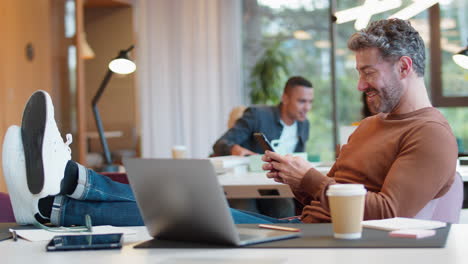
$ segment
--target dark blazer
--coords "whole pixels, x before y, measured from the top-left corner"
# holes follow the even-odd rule
[[[264,152],[260,145],[255,140],[252,133],[259,132],[263,132],[269,141],[280,138],[284,126],[280,122],[280,109],[281,105],[276,106],[253,106],[246,109],[242,117],[237,120],[234,126],[230,129],[220,138],[216,142],[213,147],[215,157],[218,156],[230,155],[231,147],[236,144],[252,151],[260,154]],[[296,146],[295,152],[303,152],[309,135],[309,124],[308,120],[301,122],[298,121],[298,142]]]

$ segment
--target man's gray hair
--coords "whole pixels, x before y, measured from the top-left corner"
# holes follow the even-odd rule
[[[402,56],[407,56],[411,58],[413,62],[413,67],[418,77],[424,76],[425,64],[425,48],[423,40],[419,34],[411,25],[409,21],[398,19],[388,19],[373,22],[366,28],[352,35],[348,41],[348,48],[353,51],[357,51],[368,48],[378,48],[381,54],[382,58],[388,61],[398,59]]]

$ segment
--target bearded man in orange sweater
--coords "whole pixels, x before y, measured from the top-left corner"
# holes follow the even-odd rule
[[[262,159],[267,162],[262,168],[266,170],[276,169],[278,172],[268,172],[267,177],[289,185],[295,193],[297,199],[305,205],[300,221],[305,222],[330,222],[328,202],[325,193],[330,185],[340,183],[354,183],[363,184],[367,189],[364,220],[398,217],[414,217],[432,200],[443,196],[450,188],[454,180],[456,166],[457,150],[456,140],[448,123],[439,111],[431,105],[424,82],[425,54],[424,43],[418,32],[406,21],[398,19],[374,21],[368,27],[352,35],[348,42],[348,48],[354,52],[356,57],[356,68],[359,74],[357,89],[366,94],[368,104],[380,114],[364,119],[343,147],[333,167],[327,175],[323,175],[304,160],[296,157],[284,156],[268,151]]]

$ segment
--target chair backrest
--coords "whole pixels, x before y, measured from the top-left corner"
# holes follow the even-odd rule
[[[127,179],[127,174],[124,172],[101,172],[100,174],[108,177],[112,180],[120,183],[129,184],[128,177]]]
[[[460,214],[462,208],[463,200],[463,181],[460,174],[456,172],[455,178],[453,183],[448,192],[442,196],[429,202],[414,218],[432,220],[436,220],[451,223],[458,223]]]
[[[0,223],[11,222],[15,222],[15,220],[11,203],[10,199],[8,194],[0,192]]]
[[[231,111],[229,115],[228,124],[227,123],[228,129],[229,129],[233,127],[235,123],[243,114],[247,107],[242,105],[240,105],[235,107],[231,110]]]

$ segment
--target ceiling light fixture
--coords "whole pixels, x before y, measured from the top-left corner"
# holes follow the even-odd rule
[[[366,27],[372,15],[388,11],[389,10],[397,8],[401,6],[401,0],[366,0],[363,5],[356,7],[336,12],[335,15],[337,24],[340,24],[356,20],[355,25],[355,29],[359,30]]]
[[[413,0],[413,3],[389,17],[390,18],[398,18],[400,19],[407,20],[415,16],[425,10],[438,3],[440,1],[438,0]]]

